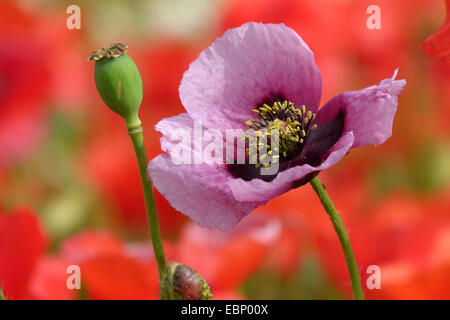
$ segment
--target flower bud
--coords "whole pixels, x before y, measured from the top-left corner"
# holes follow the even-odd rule
[[[128,47],[126,45],[118,44],[111,44],[109,48],[105,48],[96,51],[87,59],[90,61],[96,61],[95,68],[95,81],[98,92],[105,103],[109,108],[124,118],[128,128],[135,128],[139,127],[141,123],[139,119],[138,113],[143,97],[143,89],[142,80],[138,69],[132,58],[126,52]]]
[[[167,266],[166,271],[161,281],[160,292],[160,300],[211,300],[212,296],[208,284],[198,272],[187,266],[176,262],[170,262]]]

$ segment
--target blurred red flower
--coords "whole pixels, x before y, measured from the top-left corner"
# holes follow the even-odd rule
[[[42,134],[44,111],[45,104],[49,96],[49,87],[50,71],[46,56],[45,46],[32,35],[36,22],[33,18],[25,14],[10,2],[1,2],[0,7],[0,130],[0,165],[11,162],[33,146]]]
[[[87,64],[82,50],[80,33],[72,30],[65,28],[66,13],[62,10],[57,13],[46,12],[46,20],[39,19],[39,15],[35,13],[31,14],[20,7],[15,2],[3,1],[0,5],[0,152],[0,165],[10,163],[34,147],[40,140],[45,132],[45,123],[48,107],[50,102],[72,106],[78,102],[81,106],[86,105],[85,100],[89,91],[86,79]]]
[[[446,0],[447,14],[446,20],[441,28],[434,34],[429,37],[422,43],[421,47],[427,55],[434,59],[443,60],[449,63],[450,61],[450,0]]]

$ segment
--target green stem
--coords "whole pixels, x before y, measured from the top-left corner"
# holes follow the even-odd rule
[[[143,128],[140,126],[136,128],[129,128],[128,133],[132,140],[139,168],[145,202],[153,248],[158,268],[160,279],[162,278],[166,268],[166,260],[162,243],[159,227],[151,178],[148,176],[147,169],[148,161],[144,143],[143,132]]]
[[[348,270],[350,275],[355,300],[363,300],[364,298],[358,269],[350,240],[344,225],[338,213],[325,188],[319,179],[316,177],[309,181],[318,196],[324,208],[328,215],[339,238],[345,257]]]

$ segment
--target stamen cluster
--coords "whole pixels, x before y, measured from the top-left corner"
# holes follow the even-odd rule
[[[260,116],[260,119],[251,120],[246,122],[250,129],[255,130],[255,136],[251,136],[247,134],[244,138],[248,143],[246,150],[247,154],[250,158],[250,163],[255,163],[257,168],[261,165],[261,161],[264,161],[268,156],[272,158],[272,162],[277,162],[280,155],[285,158],[296,151],[301,150],[309,132],[317,128],[317,124],[310,125],[317,115],[307,110],[305,104],[298,108],[291,102],[284,100],[283,102],[277,101],[271,106],[264,104],[257,109],[251,110]],[[272,134],[274,129],[277,134],[278,139]],[[264,163],[265,168],[271,165],[268,163]]]

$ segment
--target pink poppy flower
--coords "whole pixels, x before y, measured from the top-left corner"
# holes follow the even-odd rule
[[[237,28],[229,30],[201,54],[184,75],[179,90],[181,100],[187,112],[161,121],[155,127],[164,135],[161,139],[162,149],[169,153],[158,156],[149,163],[149,172],[155,186],[167,199],[174,208],[187,215],[201,226],[228,230],[254,209],[275,197],[308,182],[321,171],[333,166],[352,148],[383,143],[391,136],[398,95],[406,84],[406,80],[395,80],[397,70],[392,78],[384,79],[378,84],[361,90],[341,93],[332,99],[319,110],[322,83],[320,72],[314,61],[314,54],[303,40],[291,29],[282,24],[247,23]],[[279,169],[275,174],[264,175],[258,165],[262,163],[262,157],[258,158],[257,165],[249,163],[237,164],[237,152],[233,163],[229,164],[229,157],[222,163],[211,163],[209,156],[202,155],[205,161],[199,164],[175,164],[169,154],[180,144],[179,137],[172,134],[180,128],[195,135],[194,122],[201,122],[203,127],[224,133],[228,130],[267,129],[275,127],[280,130],[279,141]],[[197,157],[198,150],[191,140],[184,144]],[[240,138],[249,137],[243,134]]]

